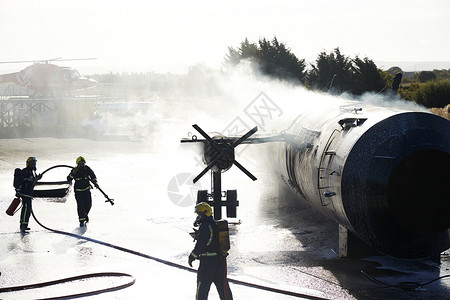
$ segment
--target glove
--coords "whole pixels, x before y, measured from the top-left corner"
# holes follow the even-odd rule
[[[191,232],[189,233],[191,237],[192,237],[194,242],[196,241],[198,233],[198,230],[194,229],[193,228],[194,232]]]
[[[37,181],[41,179],[42,178],[42,174],[38,174],[40,175],[37,175],[36,179]]]
[[[192,267],[192,263],[195,259],[195,258],[191,253],[188,258],[188,263],[190,267]]]
[[[16,189],[15,197],[16,195],[16,197],[20,197],[20,190],[18,189]]]

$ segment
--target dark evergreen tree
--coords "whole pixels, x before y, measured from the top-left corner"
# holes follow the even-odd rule
[[[314,89],[318,89],[323,91],[327,91],[334,94],[338,93],[339,94],[351,90],[352,72],[352,67],[351,60],[347,57],[341,54],[339,48],[336,48],[333,53],[327,54],[324,52],[320,53],[316,61],[316,65],[311,65],[312,69],[309,73],[308,79],[310,86]]]
[[[261,71],[265,74],[282,79],[291,80],[296,80],[302,83],[304,83],[306,75],[305,68],[306,67],[304,59],[299,60],[283,43],[279,43],[275,36],[271,42],[264,39],[259,40],[259,43],[261,55],[261,61],[260,63]]]
[[[252,43],[245,39],[237,50],[231,47],[228,48],[228,53],[225,59],[225,63],[232,66],[237,65],[240,61],[245,59],[254,62],[260,69],[263,74],[286,80],[292,80],[304,83],[306,75],[305,67],[306,67],[304,59],[298,59],[283,43],[279,43],[276,37],[271,41],[262,38],[258,44]]]
[[[377,67],[374,62],[366,57],[362,60],[357,57],[351,61],[353,62],[352,68],[352,72],[353,82],[351,88],[351,93],[355,95],[360,95],[366,92],[380,92],[386,87],[386,83],[383,79],[382,75]]]
[[[247,38],[241,42],[240,46],[237,50],[232,47],[228,47],[228,53],[225,59],[225,64],[228,65],[235,66],[241,62],[241,60],[250,60],[255,62],[259,64],[261,57],[260,49],[258,48],[257,44],[249,42]]]
[[[230,65],[235,66],[241,61],[241,56],[238,50],[237,50],[232,47],[228,47],[228,54],[226,54],[225,63],[226,65]]]
[[[240,44],[239,50],[240,56],[241,54],[241,59],[249,59],[251,60],[259,63],[261,58],[261,52],[256,43],[250,43],[247,38]]]

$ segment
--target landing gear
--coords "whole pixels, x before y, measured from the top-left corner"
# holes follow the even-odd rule
[[[228,190],[225,192],[221,192],[221,173],[212,172],[212,185],[211,189],[212,193],[209,195],[207,190],[199,190],[197,193],[197,203],[204,202],[210,204],[214,211],[214,219],[218,220],[222,219],[222,206],[226,206],[226,216],[229,218],[236,218],[237,214],[237,206],[240,204],[237,200],[237,190]],[[222,199],[225,198],[225,200]]]
[[[213,179],[212,193],[209,195],[207,190],[201,190],[197,191],[197,203],[204,202],[208,203],[213,208],[214,212],[214,219],[218,220],[222,219],[222,207],[226,205],[226,218],[237,218],[237,206],[239,206],[239,202],[237,199],[237,190],[227,190],[226,192],[222,192],[220,188],[220,182],[216,182],[220,179],[220,173],[218,174],[212,173]]]
[[[227,217],[234,218],[236,218],[237,214],[237,207],[239,203],[238,204],[237,195],[237,190],[227,190],[226,195],[227,203],[226,207]]]

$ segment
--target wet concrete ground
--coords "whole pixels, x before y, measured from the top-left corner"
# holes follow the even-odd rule
[[[203,168],[198,164],[199,156],[192,148],[179,145],[177,140],[166,143],[113,140],[94,141],[83,139],[28,138],[0,140],[0,210],[5,211],[14,197],[12,182],[14,167],[24,167],[26,157],[35,156],[38,160],[38,173],[57,164],[75,165],[75,159],[80,155],[84,156],[97,175],[101,187],[115,202],[114,206],[104,202],[105,198],[98,190],[93,190],[93,206],[87,228],[79,229],[73,192],[65,199],[34,199],[33,209],[38,220],[45,226],[128,249],[187,267],[187,257],[194,245],[189,234],[194,218],[191,192],[199,187],[180,183],[173,185],[180,174],[191,173],[196,176]],[[424,284],[450,273],[450,260],[448,254],[443,253],[440,264],[426,260],[401,260],[380,256],[373,256],[360,259],[338,258],[337,225],[325,219],[307,207],[279,196],[279,188],[254,155],[259,149],[247,149],[238,161],[258,177],[259,181],[253,182],[235,168],[223,174],[223,189],[237,189],[240,203],[237,214],[242,224],[230,226],[232,247],[228,259],[228,269],[230,278],[287,291],[328,299],[428,299],[432,297],[444,300],[450,293],[450,277],[435,281],[415,289],[407,290],[405,282]],[[30,222],[31,231],[23,236],[19,231],[19,213],[11,217],[4,213],[0,218],[0,288],[49,281],[84,274],[100,272],[122,272],[132,275],[136,280],[135,285],[121,290],[89,297],[93,299],[195,299],[196,274],[98,243],[51,232],[41,227],[32,218]],[[130,281],[129,277],[106,277],[90,279],[32,290],[0,294],[0,299],[39,299],[88,291],[124,284]],[[299,299],[296,297],[231,283],[234,299]],[[43,181],[63,180],[70,170],[66,167],[50,171],[43,177]],[[209,188],[209,178],[207,174],[200,182],[203,189]],[[209,299],[218,299],[217,293],[212,286]]]

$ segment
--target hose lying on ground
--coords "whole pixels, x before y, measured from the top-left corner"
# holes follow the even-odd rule
[[[153,260],[160,263],[190,272],[194,273],[198,272],[195,269],[175,263],[153,256],[130,249],[84,236],[62,231],[49,228],[42,224],[36,217],[32,210],[32,215],[36,222],[43,228],[56,233],[69,236],[99,244],[128,253],[149,259]],[[242,281],[230,278],[227,280],[232,283],[249,287],[268,291],[279,294],[282,294],[305,299],[323,300],[327,298],[318,297],[285,290],[270,287]]]
[[[60,299],[70,297],[80,297],[102,293],[125,288],[134,284],[135,280],[131,275],[123,273],[95,273],[68,278],[45,283],[19,287],[5,288],[0,288],[0,292],[15,291],[22,289],[26,289],[46,286],[54,284],[76,280],[84,276],[92,277],[107,276],[130,276],[133,280],[123,285],[116,287],[76,295],[73,295],[56,298],[47,298],[50,299]],[[49,228],[40,223],[32,210],[33,219],[43,228],[56,233],[74,237],[75,238],[86,240],[132,254],[156,261],[163,264],[190,272],[196,273],[197,270],[159,258],[119,246],[94,239],[71,233]],[[242,281],[230,278],[227,280],[232,283],[258,289],[305,299],[318,299],[323,300],[324,298],[298,293],[274,288],[270,287]],[[443,278],[449,277],[450,275],[446,275],[423,284],[414,284],[415,287],[426,285]],[[42,174],[54,168],[63,167],[74,168],[66,165],[57,165],[45,170]],[[403,288],[400,286],[394,286],[386,285],[383,287],[396,287]],[[411,288],[411,284],[407,284],[408,288]]]
[[[427,285],[432,283],[438,280],[444,279],[450,277],[450,275],[444,275],[424,283],[414,282],[402,282],[394,285],[383,282],[371,276],[362,270],[361,269],[361,273],[371,280],[377,284],[382,285],[382,288],[397,288],[405,290],[416,290]]]
[[[111,272],[102,272],[98,273],[86,274],[57,280],[39,283],[27,285],[19,286],[12,287],[0,288],[0,293],[18,291],[39,288],[68,282],[90,278],[101,277],[129,277],[132,279],[130,281],[124,284],[108,288],[93,291],[55,297],[41,299],[41,300],[48,299],[62,299],[75,298],[96,295],[103,293],[115,291],[131,286],[135,283],[135,278],[131,275],[125,273]]]
[[[132,279],[130,281],[124,284],[108,288],[93,291],[55,297],[47,298],[45,299],[62,299],[83,297],[88,296],[101,294],[102,293],[116,291],[130,286],[135,283],[135,279],[132,275],[124,273],[112,272],[102,272],[100,273],[86,274],[57,280],[27,285],[10,287],[0,288],[0,293],[18,291],[38,288],[64,283],[79,280],[90,278],[101,277],[129,277]],[[74,167],[67,165],[56,165],[49,168],[40,174],[41,177],[47,172],[53,169],[61,167],[66,167],[72,169]],[[42,225],[37,219],[32,211],[33,216],[39,225],[46,229],[56,232],[58,231],[52,230]],[[61,234],[72,235],[69,233],[60,231]],[[113,205],[112,199],[108,199]],[[81,236],[71,235],[78,238]],[[16,211],[17,211],[21,208],[19,207]],[[101,192],[106,196],[103,191]]]
[[[33,211],[31,211],[33,217],[38,224],[45,229],[56,233],[74,237],[75,238],[86,240],[92,242],[116,249],[125,252],[142,257],[153,260],[160,263],[190,272],[196,273],[197,270],[159,258],[152,256],[130,249],[119,246],[83,236],[68,232],[66,232],[49,228],[40,223],[36,217]],[[313,299],[322,300],[326,298],[324,298],[293,292],[260,285],[246,282],[230,278],[227,278],[229,282],[253,288],[264,290],[276,293],[281,294],[308,299]],[[42,175],[51,170],[55,168],[64,167],[73,169],[73,167],[68,165],[56,165],[47,169],[40,174]],[[104,194],[106,198],[110,199],[109,198]]]

